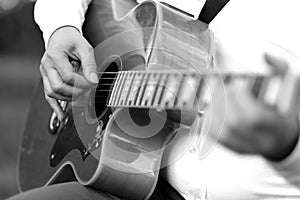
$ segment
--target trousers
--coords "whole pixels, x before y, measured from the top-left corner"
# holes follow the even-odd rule
[[[62,183],[38,188],[20,193],[6,200],[41,200],[39,199],[48,200],[119,200],[120,198],[111,194],[82,185],[77,182],[70,182],[66,183]],[[164,178],[160,176],[157,183],[156,187],[150,199],[151,200],[184,200],[184,199],[177,190],[174,189]]]
[[[27,191],[14,196],[9,198],[8,200],[42,200],[40,199],[47,200],[101,200],[118,200],[119,198],[104,192],[98,191],[94,189],[87,187],[83,186],[76,182],[70,182],[68,183],[63,183],[39,188]]]

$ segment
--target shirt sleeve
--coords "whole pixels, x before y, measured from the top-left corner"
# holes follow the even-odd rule
[[[290,155],[282,161],[278,162],[272,162],[270,161],[272,166],[290,182],[296,185],[300,185],[300,136],[299,137],[298,135],[298,140],[296,145]],[[299,128],[300,126],[300,120],[299,123]],[[299,132],[300,132],[300,130],[298,130]],[[299,136],[300,134],[298,132]]]
[[[84,17],[89,4],[93,0],[37,0],[34,11],[34,18],[43,33],[43,36],[46,48],[48,43],[49,39],[54,31],[63,26],[73,26],[81,32],[81,29],[84,21]]]

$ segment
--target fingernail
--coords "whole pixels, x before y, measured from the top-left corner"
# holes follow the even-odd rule
[[[92,82],[97,83],[98,83],[99,79],[98,81],[98,77],[96,73],[91,73],[90,76]]]

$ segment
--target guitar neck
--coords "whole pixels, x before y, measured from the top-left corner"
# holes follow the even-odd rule
[[[188,110],[195,109],[195,106],[201,109],[210,103],[211,93],[215,84],[220,84],[222,81],[225,85],[234,80],[241,82],[240,84],[247,83],[248,87],[254,98],[262,102],[283,112],[287,112],[291,103],[295,101],[297,91],[296,84],[297,79],[288,78],[284,75],[276,75],[248,74],[233,74],[224,72],[220,73],[208,70],[202,73],[185,72],[179,71],[175,72],[157,71],[123,71],[118,73],[110,94],[107,105],[111,107],[127,107],[175,110]]]

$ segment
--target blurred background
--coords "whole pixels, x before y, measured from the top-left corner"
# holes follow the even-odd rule
[[[27,115],[30,107],[30,103],[34,88],[39,80],[39,62],[44,50],[44,46],[41,33],[38,27],[34,22],[33,17],[33,12],[34,2],[29,0],[0,0],[0,103],[0,167],[0,200],[1,200],[18,192],[17,183],[17,169],[18,149],[26,122]]]

